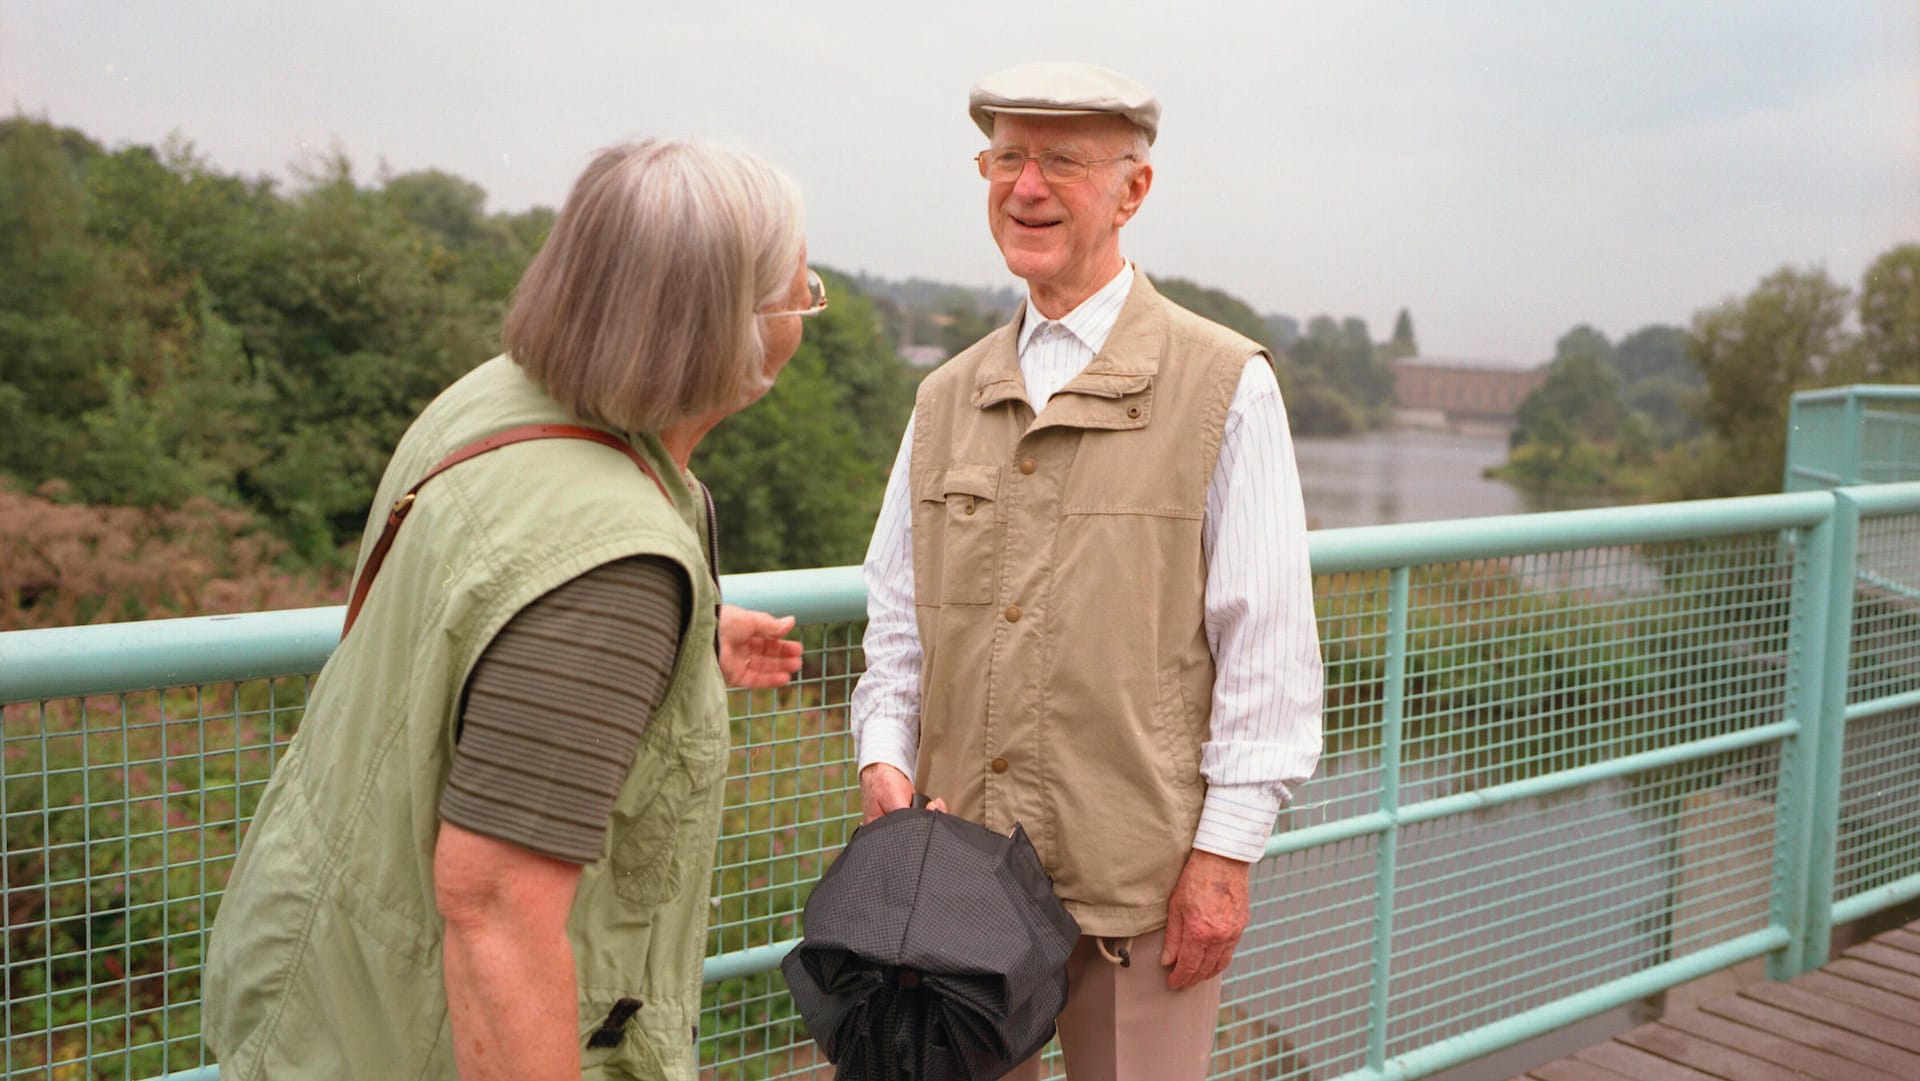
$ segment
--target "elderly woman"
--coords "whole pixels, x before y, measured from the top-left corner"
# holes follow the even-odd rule
[[[261,800],[214,926],[205,975],[205,1030],[227,1081],[364,1078],[693,1078],[706,915],[728,740],[726,685],[783,685],[800,662],[788,621],[719,606],[711,502],[686,467],[704,433],[763,394],[799,346],[802,317],[825,307],[820,280],[805,267],[800,200],[791,180],[751,155],[696,144],[651,142],[603,151],[577,181],[549,239],[522,279],[504,329],[508,354],[481,365],[430,404],[402,438],[382,482],[364,543],[346,634],[315,684],[302,725]]]

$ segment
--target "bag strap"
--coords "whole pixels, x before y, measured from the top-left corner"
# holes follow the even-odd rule
[[[385,525],[352,589],[342,633],[343,638],[353,625],[402,523],[410,511],[421,488],[439,474],[470,459],[505,446],[533,440],[563,438],[591,441],[621,451],[652,480],[663,496],[672,502],[663,483],[645,458],[624,440],[604,430],[572,425],[538,424],[509,428],[459,448],[438,463],[397,499],[390,509]]]

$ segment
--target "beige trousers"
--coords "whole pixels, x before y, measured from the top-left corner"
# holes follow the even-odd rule
[[[1167,987],[1168,968],[1158,963],[1165,935],[1163,929],[1135,937],[1131,942],[1082,936],[1068,960],[1068,1001],[1057,1025],[1069,1081],[1204,1081],[1208,1073],[1221,993],[1221,976],[1175,991]],[[1006,1075],[1008,1081],[1039,1081],[1048,1075],[1038,1053]],[[1124,968],[1107,956],[1122,944],[1127,947],[1132,963]]]

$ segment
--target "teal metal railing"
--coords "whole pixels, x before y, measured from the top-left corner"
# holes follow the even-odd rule
[[[1787,455],[1783,490],[1788,492],[1920,480],[1920,386],[1863,384],[1794,393],[1790,400]]]
[[[1254,919],[1226,981],[1214,1076],[1322,1081],[1421,1077],[1741,961],[1762,957],[1777,977],[1819,964],[1832,926],[1920,896],[1920,483],[1705,502],[1317,532],[1310,539],[1327,680],[1326,753],[1254,872]],[[235,845],[339,629],[339,608],[0,634],[7,1077],[214,1077],[198,1035],[198,961]],[[821,1063],[785,998],[775,964],[796,937],[806,892],[858,818],[845,703],[859,671],[863,591],[854,567],[727,578],[732,601],[801,615],[808,664],[796,688],[735,696],[734,743],[701,1030],[703,1067],[721,1078],[811,1077]]]

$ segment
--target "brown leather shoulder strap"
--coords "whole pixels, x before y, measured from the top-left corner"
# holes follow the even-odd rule
[[[402,523],[409,512],[421,488],[440,473],[479,455],[516,443],[542,439],[565,438],[587,440],[621,451],[654,482],[664,498],[671,500],[662,482],[644,456],[625,441],[609,432],[584,426],[541,424],[510,428],[461,447],[440,461],[403,494],[390,508],[385,525],[352,589],[342,633],[343,638],[353,625]]]

